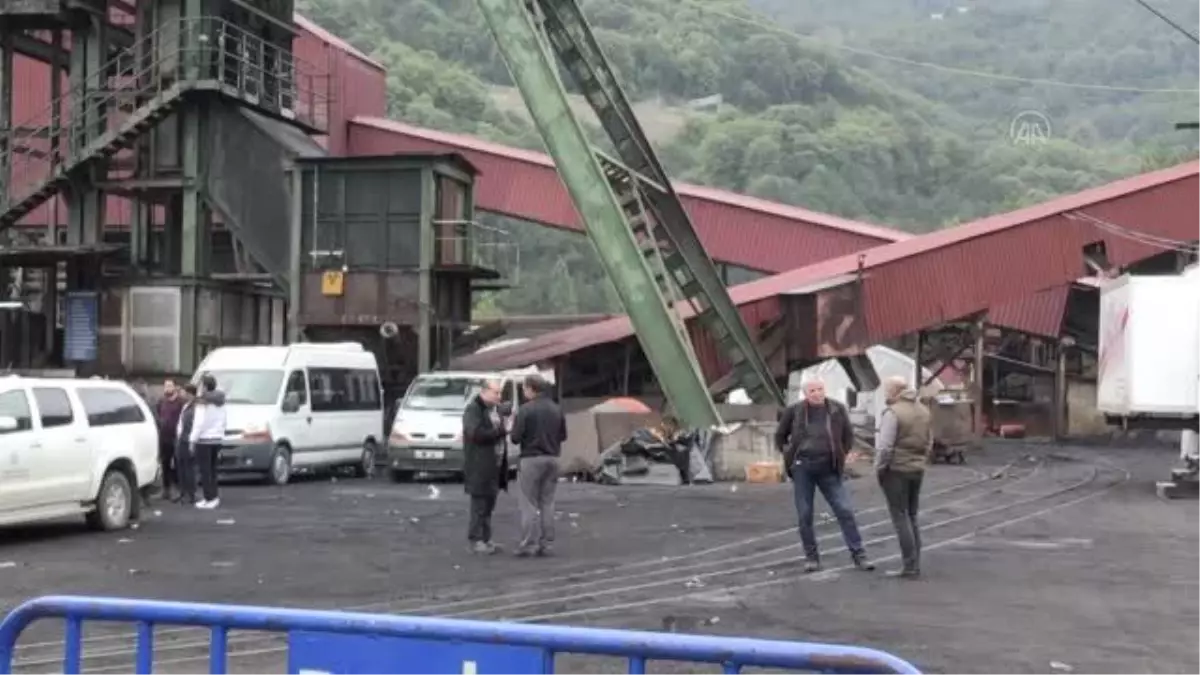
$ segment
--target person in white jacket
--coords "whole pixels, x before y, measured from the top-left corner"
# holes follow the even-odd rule
[[[196,398],[194,417],[188,440],[194,450],[202,491],[202,499],[195,504],[198,509],[213,509],[219,506],[220,501],[217,477],[217,466],[220,449],[226,433],[226,421],[225,396],[223,392],[217,389],[217,383],[214,377],[206,374],[201,379],[201,394]]]

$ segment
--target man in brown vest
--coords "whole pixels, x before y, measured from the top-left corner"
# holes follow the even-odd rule
[[[887,575],[903,578],[917,578],[920,574],[920,560],[921,542],[918,524],[919,495],[925,468],[932,448],[931,414],[927,408],[918,401],[918,392],[909,387],[904,377],[889,377],[883,385],[887,406],[880,414],[876,439],[875,469],[886,499],[902,553],[903,567]]]

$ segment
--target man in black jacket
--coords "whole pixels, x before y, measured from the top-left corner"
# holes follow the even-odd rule
[[[499,405],[502,395],[502,382],[490,380],[485,382],[482,390],[468,404],[463,413],[464,487],[470,498],[470,516],[468,538],[473,553],[489,555],[497,552],[498,548],[492,541],[491,519],[502,482],[505,489],[507,476],[505,437],[506,433],[505,422],[499,414]]]
[[[855,566],[864,570],[873,570],[874,566],[868,559],[857,526],[849,497],[842,480],[846,457],[855,440],[847,409],[838,402],[826,398],[824,382],[813,380],[804,383],[804,398],[784,411],[775,434],[775,445],[784,455],[785,469],[793,481],[794,499],[799,525],[799,532],[806,558],[805,572],[814,572],[820,569],[819,552],[813,526],[814,492],[819,489],[836,517]]]
[[[175,443],[175,466],[179,492],[173,501],[189,504],[196,504],[196,460],[193,447],[189,441],[195,414],[195,398],[198,390],[195,385],[187,384],[182,389],[182,406],[179,413],[174,431]]]
[[[558,461],[562,444],[567,438],[565,419],[558,405],[550,398],[550,383],[538,375],[527,378],[523,386],[527,401],[519,410],[512,426],[511,441],[520,446],[520,463],[518,475],[518,493],[521,516],[521,539],[516,552],[521,557],[532,555],[545,556],[551,553],[550,547],[555,538],[554,523],[554,501],[559,473]]]

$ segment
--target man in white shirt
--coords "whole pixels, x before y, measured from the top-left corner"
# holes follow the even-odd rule
[[[202,498],[195,506],[200,509],[213,509],[220,505],[217,476],[217,464],[220,450],[226,431],[225,394],[217,388],[217,382],[213,376],[207,374],[201,377],[201,392],[195,401],[194,418],[188,440],[192,445],[198,467],[202,491]]]

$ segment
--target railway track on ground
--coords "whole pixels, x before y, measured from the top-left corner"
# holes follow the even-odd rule
[[[344,608],[348,610],[532,622],[554,622],[579,617],[627,611],[694,598],[714,592],[736,593],[812,579],[795,573],[802,556],[798,544],[772,541],[795,532],[787,528],[697,551],[539,579],[536,587],[472,597],[470,587],[461,591],[465,598],[438,602],[392,600]],[[1004,480],[987,475],[926,493],[923,513],[924,551],[933,551],[970,538],[979,532],[1018,523],[1097,496],[1126,478],[1116,469],[1083,463],[1050,463],[1040,460],[1023,467],[1012,463],[1002,469]],[[155,668],[201,663],[207,658],[209,644],[205,630],[190,628],[161,628],[155,634]],[[124,629],[87,636],[84,647],[84,669],[88,672],[127,672],[133,661],[133,633]],[[286,652],[286,641],[282,635],[236,633],[229,636],[229,662],[270,660]],[[21,645],[14,669],[24,672],[54,671],[61,667],[61,641],[50,641]],[[882,506],[858,511],[860,526],[869,549],[884,551],[894,538],[888,518],[865,517],[883,511]],[[829,545],[842,539],[834,521],[818,523],[818,535],[824,545],[823,558],[831,560],[845,548]],[[889,552],[875,558],[881,564],[899,556]],[[839,572],[848,566],[828,570],[817,577]]]

